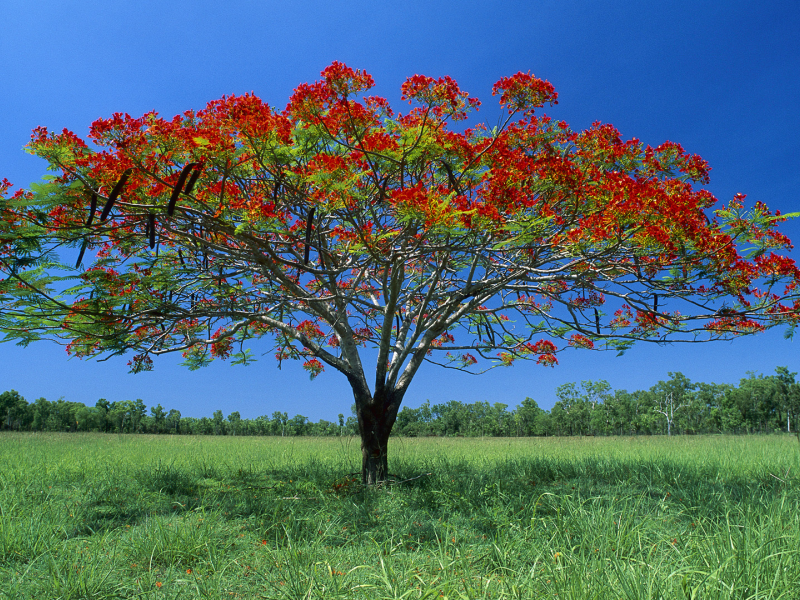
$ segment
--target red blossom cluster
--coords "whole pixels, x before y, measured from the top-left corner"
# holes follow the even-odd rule
[[[520,72],[510,77],[503,77],[492,88],[492,95],[500,94],[500,104],[513,113],[523,111],[532,114],[533,109],[541,107],[546,103],[557,104],[557,94],[553,86],[548,82],[537,78],[529,73]]]
[[[59,202],[39,211],[2,202],[0,260],[17,252],[6,233],[28,223],[67,244],[79,239],[104,262],[81,273],[80,281],[101,291],[109,304],[98,320],[130,342],[161,336],[163,323],[142,318],[134,326],[118,307],[144,315],[154,306],[168,302],[154,269],[135,267],[119,273],[128,256],[152,256],[143,232],[158,238],[158,249],[181,278],[188,272],[204,273],[183,301],[194,309],[224,314],[230,306],[261,306],[261,299],[284,295],[298,311],[335,297],[359,313],[360,326],[351,328],[353,343],[379,342],[390,330],[396,343],[401,326],[382,326],[376,303],[386,295],[384,283],[400,260],[408,281],[455,282],[442,256],[451,250],[458,269],[467,270],[477,239],[485,244],[478,272],[500,274],[517,283],[517,300],[496,311],[478,306],[480,349],[489,343],[485,328],[507,329],[510,313],[547,317],[560,306],[572,321],[553,335],[578,348],[596,348],[604,337],[623,336],[648,338],[681,330],[687,320],[676,311],[666,312],[664,299],[693,297],[706,306],[725,298],[736,304],[736,314],[703,315],[705,331],[713,338],[762,330],[769,319],[797,322],[800,272],[792,259],[779,253],[792,245],[776,227],[785,218],[758,202],[748,211],[743,194],[722,207],[702,185],[708,182],[709,164],[672,141],[650,148],[636,139],[624,140],[615,127],[597,122],[581,133],[533,111],[558,99],[552,84],[525,72],[502,78],[491,90],[508,112],[508,122],[491,134],[482,125],[455,132],[447,127],[481,105],[450,78],[415,75],[401,84],[402,98],[415,106],[408,114],[395,116],[385,98],[363,96],[375,83],[369,74],[336,61],[322,72],[320,81],[298,86],[284,110],[275,110],[253,94],[227,96],[166,120],[153,111],[137,118],[121,112],[92,123],[87,142],[68,130],[52,134],[43,126],[34,130],[28,149],[49,161],[58,175]],[[323,347],[338,348],[341,340],[318,314],[312,321],[288,317],[282,327],[255,320],[241,331],[252,335],[301,333],[310,346],[302,351],[281,346],[277,358],[306,358]],[[557,364],[555,343],[511,334],[496,346],[502,365],[524,356],[546,365]],[[100,347],[85,334],[78,314],[93,310],[83,293],[64,322],[77,332],[67,351],[88,355]],[[408,290],[405,319],[414,327],[433,327],[433,309],[422,305],[428,290]],[[227,257],[252,257],[253,277],[232,283],[224,275]],[[197,342],[201,321],[181,312],[172,329],[184,344]],[[213,357],[229,358],[236,338],[220,327],[208,342]],[[89,203],[106,200],[124,183],[99,233],[87,223],[100,220]],[[427,353],[456,342],[449,330],[431,340]],[[21,189],[12,196],[21,205],[38,201],[34,193]],[[603,294],[607,282],[623,282],[625,295]],[[467,368],[478,361],[465,352],[452,359]],[[314,357],[303,365],[315,377],[322,364]],[[12,184],[0,181],[0,198],[5,199]],[[742,243],[755,248],[749,257],[738,253]],[[147,362],[135,356],[131,368],[143,370]],[[350,268],[351,257],[369,266]]]

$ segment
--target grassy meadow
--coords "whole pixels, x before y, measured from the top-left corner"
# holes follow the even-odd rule
[[[0,599],[145,598],[234,598],[461,599],[484,598],[630,599],[661,598],[800,599],[800,446],[795,436],[725,437],[391,439],[390,471],[401,483],[365,490],[351,474],[360,468],[359,440],[344,438],[272,438],[0,433]]]

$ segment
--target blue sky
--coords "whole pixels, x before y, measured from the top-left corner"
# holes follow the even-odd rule
[[[375,92],[399,107],[400,85],[410,75],[451,76],[484,105],[474,118],[494,124],[499,113],[489,90],[500,77],[527,70],[555,85],[560,103],[546,112],[580,130],[597,120],[614,124],[625,138],[636,137],[653,146],[670,139],[708,160],[712,168],[709,190],[723,202],[740,192],[783,212],[800,211],[800,6],[797,2],[597,1],[418,1],[174,1],[4,0],[0,6],[0,78],[0,176],[23,188],[44,175],[44,162],[22,152],[34,127],[68,128],[85,137],[90,122],[118,111],[137,116],[154,109],[167,118],[224,95],[251,92],[282,109],[297,84],[317,80],[320,71],[334,60],[369,71],[376,80]],[[180,356],[157,358],[154,372],[128,375],[125,358],[104,362],[69,360],[63,348],[47,341],[24,348],[0,343],[0,391],[15,389],[30,401],[40,397],[85,402],[142,398],[147,405],[179,409],[184,416],[209,416],[217,408],[249,418],[279,410],[334,421],[338,412],[347,415],[353,398],[344,377],[330,369],[311,382],[297,363],[279,369],[270,355],[245,368],[218,361],[195,373],[179,366]],[[676,370],[695,381],[738,382],[749,370],[769,374],[780,364],[800,372],[800,341],[784,341],[782,329],[751,338],[713,344],[660,346],[641,343],[619,359],[613,354],[574,350],[560,355],[560,365],[552,370],[524,362],[477,377],[426,364],[416,377],[404,401],[408,406],[452,400],[502,402],[514,407],[528,395],[550,409],[557,385],[573,381],[605,379],[615,388],[644,390]],[[800,244],[800,223],[793,221],[782,229]]]

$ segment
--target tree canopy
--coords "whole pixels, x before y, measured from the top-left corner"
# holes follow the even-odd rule
[[[761,201],[747,208],[742,194],[723,205],[699,185],[708,183],[708,164],[671,141],[652,148],[635,139],[624,141],[614,126],[597,123],[580,133],[535,111],[558,100],[553,85],[526,72],[500,79],[491,90],[506,112],[497,127],[460,125],[480,104],[450,78],[410,77],[402,86],[402,98],[412,105],[405,114],[396,113],[383,98],[364,95],[374,85],[371,75],[336,62],[325,69],[319,82],[299,86],[282,112],[251,95],[225,97],[167,120],[152,112],[136,118],[122,113],[92,123],[87,141],[69,131],[34,130],[28,151],[48,161],[53,176],[9,196],[4,179],[0,207],[1,330],[21,344],[52,338],[80,357],[134,354],[129,364],[134,373],[152,368],[152,356],[179,351],[190,369],[219,358],[247,365],[255,359],[247,342],[266,336],[278,361],[298,359],[313,378],[328,366],[344,374],[353,388],[364,450],[365,481],[385,475],[388,436],[409,383],[425,360],[472,373],[526,359],[552,366],[563,347],[626,350],[638,339],[658,342],[727,339],[782,323],[795,327],[800,311],[799,270],[782,251],[791,243],[776,227],[786,216],[771,213]],[[379,351],[373,373],[365,368],[359,348],[370,345]],[[66,247],[79,249],[77,264],[69,263],[58,253]]]

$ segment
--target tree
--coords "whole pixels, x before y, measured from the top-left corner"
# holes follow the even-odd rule
[[[786,427],[787,433],[791,433],[791,427],[792,417],[798,408],[795,403],[797,393],[793,393],[798,384],[795,380],[796,372],[790,372],[787,367],[783,366],[776,367],[776,375],[772,376],[776,380],[778,392],[781,400],[781,407],[786,415]],[[795,428],[799,430],[795,420]]]
[[[739,387],[733,391],[733,400],[741,413],[743,421],[749,432],[771,433],[782,428],[781,408],[782,402],[779,387],[775,377],[768,377],[748,371],[748,377],[740,380]]]
[[[668,392],[665,395],[658,397],[658,407],[653,410],[665,416],[667,424],[667,435],[671,436],[672,427],[675,417],[675,411],[685,407],[684,403],[676,404],[675,396],[674,392]]]
[[[151,414],[153,418],[154,423],[153,424],[155,433],[163,433],[165,429],[166,425],[166,415],[167,413],[160,403],[156,406],[151,408]]]
[[[281,436],[285,436],[285,427],[288,421],[288,414],[285,412],[274,411],[272,417],[273,420],[279,428]]]
[[[98,410],[98,417],[97,417],[99,425],[101,431],[105,432],[108,431],[108,424],[107,415],[110,409],[110,404],[108,400],[104,398],[100,398],[96,403],[95,406]]]
[[[414,376],[425,361],[474,373],[528,359],[550,367],[564,347],[627,350],[637,339],[654,342],[726,339],[797,320],[799,272],[793,261],[778,252],[790,243],[775,227],[783,218],[759,203],[747,210],[741,195],[714,210],[716,198],[696,185],[707,183],[708,164],[670,141],[653,148],[635,140],[623,141],[614,126],[597,123],[581,133],[534,111],[558,99],[552,84],[524,72],[501,79],[493,88],[505,113],[497,127],[451,128],[480,105],[448,77],[412,76],[402,86],[403,99],[414,105],[406,114],[395,113],[384,98],[363,95],[374,85],[371,75],[334,62],[316,83],[299,85],[284,111],[275,110],[253,95],[225,97],[166,121],[153,112],[137,118],[119,113],[91,124],[88,143],[70,131],[55,134],[37,127],[27,149],[49,162],[50,179],[8,196],[9,183],[3,179],[0,227],[0,329],[23,345],[39,339],[55,339],[80,358],[135,353],[129,364],[133,373],[151,369],[153,356],[181,351],[192,370],[220,358],[251,364],[250,342],[261,337],[273,344],[277,361],[299,359],[313,379],[328,365],[345,376],[352,387],[361,439],[363,481],[373,483],[386,478],[389,434]],[[79,248],[76,267],[58,257],[64,246]],[[374,369],[364,363],[366,345],[374,349]],[[62,275],[79,266],[93,255],[90,268]]]
[[[181,413],[176,409],[170,409],[166,417],[165,422],[166,426],[171,432],[175,433],[179,433],[180,427],[181,417]]]
[[[213,431],[214,435],[225,435],[225,425],[223,413],[218,409],[214,411],[212,416],[213,424]]]
[[[241,432],[241,416],[239,411],[233,411],[227,418],[229,425],[229,431],[231,435],[239,435]]]
[[[23,423],[28,412],[28,402],[15,390],[0,393],[0,428],[4,428],[14,430],[20,430]]]
[[[658,407],[653,409],[655,412],[664,415],[667,421],[667,433],[670,437],[675,418],[675,412],[687,408],[689,395],[697,386],[680,372],[675,373],[669,372],[669,381],[661,381],[654,386],[651,391],[657,399]]]
[[[130,413],[132,429],[133,432],[140,432],[142,423],[146,415],[146,406],[142,399],[138,399],[131,403],[131,408]]]
[[[35,431],[45,431],[45,425],[48,419],[50,410],[50,403],[45,397],[40,397],[33,403],[33,414],[32,429]]]
[[[545,413],[543,409],[540,408],[535,400],[529,397],[526,397],[516,411],[521,423],[522,431],[523,435],[542,435],[545,431],[542,426],[542,420]]]
[[[308,425],[308,418],[304,416],[297,414],[286,422],[289,428],[291,435],[300,436],[305,435]]]

